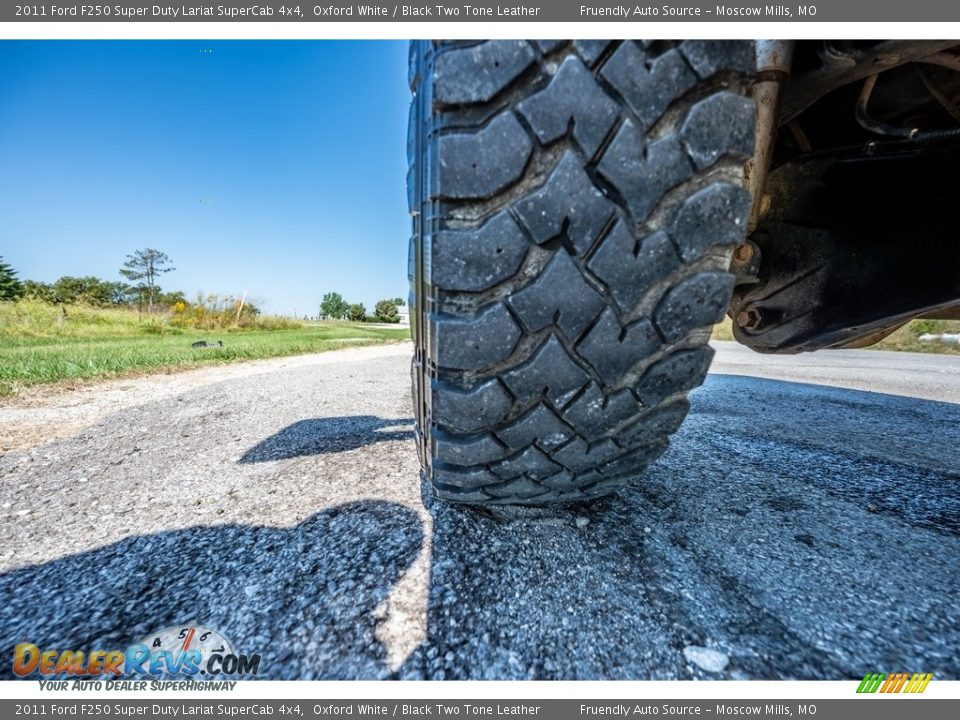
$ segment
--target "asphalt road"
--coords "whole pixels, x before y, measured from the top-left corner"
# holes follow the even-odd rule
[[[692,398],[693,411],[666,454],[625,493],[592,504],[558,509],[478,511],[434,502],[421,486],[410,430],[409,345],[360,349],[283,364],[246,365],[213,378],[192,373],[170,376],[150,401],[121,408],[70,435],[0,456],[0,640],[2,657],[23,640],[61,649],[121,648],[164,626],[197,622],[221,631],[241,652],[262,654],[261,678],[637,678],[860,678],[868,671],[934,672],[938,678],[960,678],[960,357],[895,355],[870,351],[767,358],[721,343],[714,371]],[[5,414],[26,423],[40,407]]]

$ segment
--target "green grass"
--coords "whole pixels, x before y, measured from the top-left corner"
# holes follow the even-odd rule
[[[0,395],[12,395],[26,387],[39,384],[92,379],[226,362],[318,352],[353,346],[409,339],[409,328],[369,328],[360,323],[335,322],[311,323],[265,320],[264,327],[285,327],[289,329],[264,330],[260,329],[203,331],[171,327],[162,317],[139,322],[136,313],[124,310],[69,307],[65,318],[60,308],[36,303],[0,303]],[[197,340],[224,341],[224,347],[195,349],[190,345]]]
[[[919,341],[918,336],[928,332],[932,334],[960,332],[960,321],[954,320],[914,320],[909,323],[875,345],[870,349],[943,354],[960,355],[960,344],[935,341]]]
[[[723,341],[735,341],[732,330],[732,322],[729,317],[725,317],[721,322],[714,325],[711,335],[711,339]]]
[[[405,340],[409,338],[408,328],[385,328],[345,322],[302,323],[284,318],[260,318],[256,329],[195,330],[173,327],[163,315],[140,320],[135,312],[122,309],[105,309],[75,306],[64,308],[32,301],[0,302],[0,396],[13,394],[31,385],[103,378],[234,361],[319,352],[359,345]],[[873,347],[882,350],[960,354],[960,345],[937,342],[921,342],[916,338],[924,332],[959,332],[960,321],[920,321],[913,321]],[[733,340],[729,317],[714,328],[713,339]],[[191,344],[198,340],[224,340],[223,348],[192,349]]]

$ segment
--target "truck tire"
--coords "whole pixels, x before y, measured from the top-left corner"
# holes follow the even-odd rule
[[[637,42],[486,41],[482,42],[413,42],[411,48],[408,194],[413,223],[409,268],[414,339],[413,388],[418,446],[424,474],[439,497],[462,503],[531,504],[577,501],[608,494],[638,476],[660,455],[688,412],[687,392],[702,383],[713,353],[707,344],[712,325],[725,315],[735,278],[728,272],[732,248],[744,239],[752,199],[745,189],[744,168],[753,153],[756,111],[749,94],[756,67],[754,43],[735,41]]]

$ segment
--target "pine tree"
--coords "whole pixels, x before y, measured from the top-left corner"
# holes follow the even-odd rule
[[[154,249],[148,248],[142,250],[138,250],[132,255],[128,255],[126,261],[120,270],[120,274],[125,278],[136,284],[137,288],[146,293],[148,304],[148,312],[152,312],[155,298],[159,291],[157,280],[158,276],[176,269],[172,267],[165,267],[171,263],[170,258],[164,253]]]
[[[15,270],[8,264],[4,262],[2,256],[0,256],[0,301],[9,300],[15,300],[21,297],[23,293],[23,285],[17,277]]]

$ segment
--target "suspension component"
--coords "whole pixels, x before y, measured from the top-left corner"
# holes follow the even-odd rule
[[[753,205],[747,230],[753,231],[760,219],[764,185],[772,157],[779,119],[779,100],[782,86],[789,76],[795,42],[784,40],[757,41],[757,81],[754,85],[752,94],[757,110],[756,135],[754,157],[746,166],[747,186],[753,197]]]

